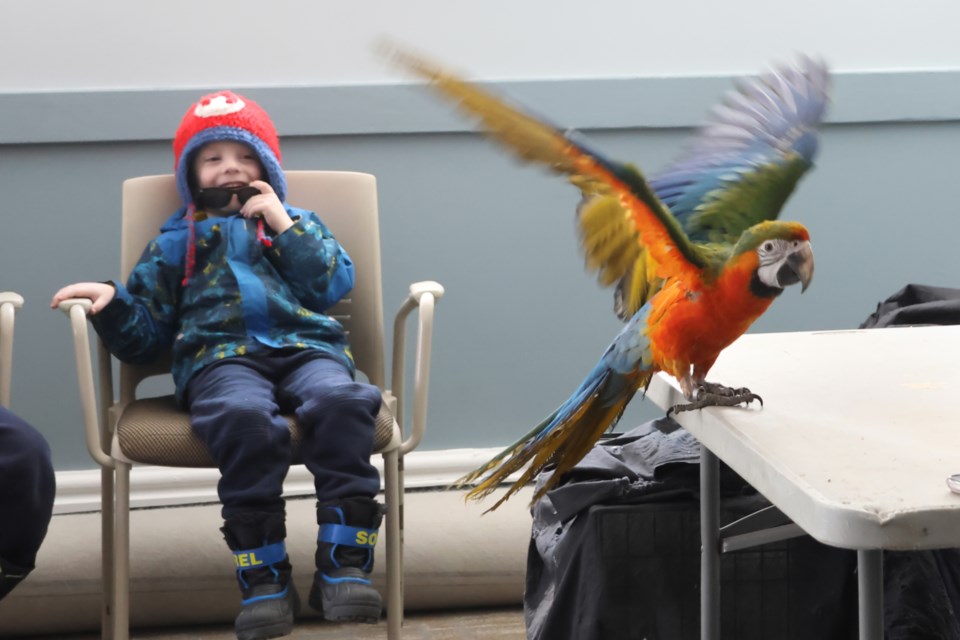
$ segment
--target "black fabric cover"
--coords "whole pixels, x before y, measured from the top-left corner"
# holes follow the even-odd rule
[[[886,634],[887,640],[930,639],[960,639],[960,549],[942,549],[913,552],[885,552],[884,559]],[[861,324],[860,328],[879,328],[900,326],[945,325],[960,324],[960,289],[916,284],[908,284],[902,289],[878,304],[876,311]]]
[[[960,289],[914,284],[908,284],[902,289],[877,305],[877,309],[858,328],[878,328],[909,325],[949,325],[960,324]]]
[[[693,640],[699,637],[699,443],[673,421],[665,418],[642,425],[622,435],[601,442],[533,508],[533,532],[528,557],[524,604],[528,640]],[[722,556],[722,636],[742,640],[777,638],[781,640],[843,640],[856,638],[856,556],[853,552],[831,549],[805,537]],[[722,520],[724,525],[770,504],[725,465],[721,465]],[[550,474],[542,474],[537,483],[544,483]]]
[[[528,555],[524,605],[528,640],[679,640],[699,638],[699,443],[676,423],[664,417],[602,441],[542,499],[533,505],[533,528]],[[828,547],[805,537],[722,555],[722,637],[737,640],[807,638],[842,640],[857,638],[856,552]],[[947,550],[884,553],[885,640],[960,640],[960,550]],[[910,284],[880,304],[861,328],[960,323],[960,290]],[[727,467],[721,463],[722,520],[724,524],[767,505],[766,501]],[[549,471],[538,478],[539,487],[549,478]]]

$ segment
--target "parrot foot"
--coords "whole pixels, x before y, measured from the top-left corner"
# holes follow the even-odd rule
[[[755,396],[748,388],[742,387],[738,388],[728,387],[724,385],[716,383],[712,383],[704,381],[696,390],[696,399],[699,400],[704,396],[713,395],[724,397],[746,396],[753,395],[759,400],[759,396]]]
[[[690,403],[673,405],[667,412],[667,417],[674,413],[693,410],[713,406],[737,406],[741,404],[748,405],[754,401],[758,401],[762,407],[763,403],[762,398],[747,388],[733,388],[718,384],[705,382],[696,389],[695,399]]]

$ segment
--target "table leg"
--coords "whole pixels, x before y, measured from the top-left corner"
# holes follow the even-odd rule
[[[700,483],[701,557],[701,640],[720,640],[720,497],[719,478],[719,459],[705,447],[701,445]]]
[[[882,550],[858,550],[859,614],[859,640],[883,640],[883,635],[883,561]]]

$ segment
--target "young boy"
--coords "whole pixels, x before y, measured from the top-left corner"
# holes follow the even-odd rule
[[[314,213],[285,205],[286,187],[277,134],[266,112],[250,99],[225,91],[202,97],[184,116],[173,141],[177,186],[184,204],[161,228],[161,235],[149,244],[126,284],[76,283],[55,293],[52,306],[69,297],[91,298],[91,322],[113,355],[130,362],[149,362],[172,347],[176,396],[190,410],[192,427],[204,441],[219,466],[224,537],[234,556],[243,601],[235,626],[239,640],[270,638],[290,633],[299,602],[284,545],[285,517],[282,484],[291,462],[290,432],[280,412],[293,411],[304,428],[303,460],[315,478],[319,530],[315,577],[308,602],[329,620],[375,622],[380,616],[382,600],[368,579],[373,563],[373,546],[354,546],[357,539],[374,540],[383,513],[375,498],[380,486],[378,471],[371,464],[375,418],[382,400],[378,388],[355,381],[353,360],[341,325],[324,312],[353,287],[353,265],[348,255]]]

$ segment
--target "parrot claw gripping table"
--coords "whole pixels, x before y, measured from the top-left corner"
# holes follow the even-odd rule
[[[745,335],[724,351],[709,375],[711,382],[747,386],[764,398],[763,406],[712,408],[675,414],[675,419],[701,442],[701,639],[719,640],[720,604],[720,553],[804,534],[830,546],[858,550],[859,632],[860,640],[883,640],[882,550],[907,550],[960,547],[960,496],[950,490],[946,481],[960,470],[960,325],[859,330]],[[718,471],[720,459],[776,506],[720,529]],[[673,377],[656,375],[646,395],[662,409],[685,401]]]

